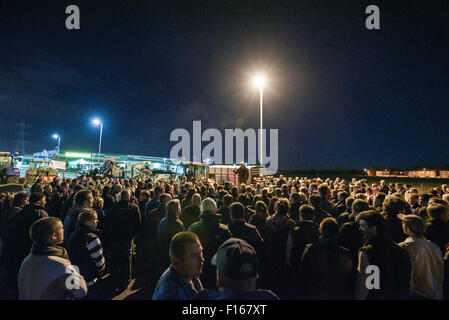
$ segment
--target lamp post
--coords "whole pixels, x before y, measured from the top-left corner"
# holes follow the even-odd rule
[[[59,159],[60,148],[60,144],[61,138],[58,134],[53,134],[53,136],[51,136],[55,139],[59,139],[58,140],[57,155]]]
[[[102,131],[103,125],[102,121],[98,120],[100,119],[95,119],[91,122],[93,122],[93,124],[97,126],[100,125],[100,135],[99,142],[98,159],[98,163],[100,163],[101,144],[102,136]]]
[[[265,84],[266,80],[264,76],[260,75],[256,77],[255,77],[253,81],[255,87],[259,88],[260,100],[260,126],[259,147],[259,161],[261,166],[263,166],[263,143],[262,145],[263,131],[263,88]]]

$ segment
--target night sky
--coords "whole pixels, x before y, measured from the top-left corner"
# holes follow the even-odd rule
[[[97,152],[99,129],[89,122],[96,115],[104,120],[102,152],[168,157],[173,143],[168,139],[172,130],[182,127],[192,132],[192,120],[202,120],[202,129],[217,128],[224,134],[224,128],[259,128],[259,92],[249,85],[252,75],[260,69],[267,74],[268,81],[264,94],[264,128],[279,129],[279,169],[331,169],[339,167],[359,169],[375,166],[408,167],[414,165],[449,164],[449,88],[449,1],[348,1],[344,0],[282,1],[93,1],[15,1],[2,1],[0,9],[0,150],[14,151],[21,119],[28,123],[25,149],[28,153],[54,148],[57,142],[50,136],[57,131],[62,137],[60,149]],[[81,30],[67,30],[65,8],[71,4],[79,5],[81,15]],[[367,30],[365,9],[370,3],[380,7],[380,30]]]

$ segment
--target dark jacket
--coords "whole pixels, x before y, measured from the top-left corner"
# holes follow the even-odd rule
[[[336,217],[340,216],[342,213],[346,211],[345,201],[341,201],[332,206]]]
[[[221,244],[232,236],[231,233],[226,225],[219,223],[220,219],[220,216],[209,211],[205,211],[199,215],[199,221],[191,225],[188,230],[196,234],[199,238],[203,248],[203,255],[205,260],[201,280],[203,284],[206,288],[214,288],[216,281],[216,267],[211,265],[211,260]]]
[[[312,221],[304,220],[296,222],[296,226],[291,230],[290,235],[291,239],[288,240],[291,241],[290,254],[290,264],[295,275],[301,273],[299,269],[302,256],[304,251],[307,244],[314,244],[318,242],[319,238],[319,228],[317,224]]]
[[[153,210],[160,207],[161,205],[159,198],[155,198],[155,197],[148,201],[145,207],[145,220]],[[165,217],[165,214],[164,215]]]
[[[5,243],[6,265],[7,270],[14,272],[18,272],[20,268],[21,263],[30,252],[32,244],[32,241],[30,237],[30,228],[33,223],[42,218],[49,216],[43,207],[32,204],[28,204],[17,214],[11,222],[7,237]]]
[[[122,200],[117,203],[110,211],[111,235],[111,242],[125,242],[130,241],[139,234],[141,222],[140,212],[138,206],[131,200]]]
[[[322,236],[317,244],[308,244],[304,252],[301,262],[302,281],[304,292],[304,297],[308,299],[318,299],[322,300],[341,299],[346,299],[350,298],[349,287],[350,273],[352,269],[352,260],[348,250],[338,245],[336,241]]]
[[[104,201],[104,207],[103,205],[104,210],[108,212],[109,211],[111,210],[115,203],[114,197],[112,195],[108,194],[103,194],[102,197]]]
[[[315,223],[317,223],[319,225],[325,218],[332,217],[329,213],[326,212],[319,208],[316,208],[315,211]]]
[[[69,238],[66,243],[66,246],[71,263],[79,268],[80,274],[84,277],[86,282],[89,283],[101,275],[105,268],[105,264],[101,242],[98,236],[99,230],[96,230],[87,226],[83,226],[76,229]]]
[[[183,209],[181,215],[180,214],[180,219],[183,223],[185,228],[188,229],[191,225],[199,220],[200,210],[200,206],[190,205]]]
[[[340,228],[338,240],[338,244],[343,247],[349,250],[353,264],[353,270],[351,271],[350,282],[350,286],[351,296],[353,296],[355,292],[355,287],[357,271],[359,249],[364,245],[365,241],[363,233],[358,229],[360,228],[359,223],[354,221],[350,221],[343,224]]]
[[[256,227],[243,221],[232,221],[229,227],[231,233],[234,238],[239,238],[244,240],[254,248],[259,255],[260,255],[263,242],[262,238]]]
[[[336,214],[334,209],[332,203],[327,200],[326,198],[322,197],[321,196],[321,201],[320,208],[324,211],[331,215],[332,217],[336,217]]]
[[[365,252],[368,257],[369,264],[378,266],[380,275],[380,289],[375,289],[369,290],[367,300],[399,300],[408,298],[410,288],[411,266],[410,258],[408,252],[395,243],[387,235],[380,235],[367,241],[360,250]]]
[[[58,217],[58,218],[62,219],[62,217],[64,209],[64,205],[69,197],[57,192],[55,192],[52,197],[50,201],[49,199],[50,204],[49,208],[49,212],[48,212],[50,216]]]
[[[293,220],[299,220],[299,209],[302,204],[301,202],[296,202],[298,203],[291,204],[290,211],[290,218]]]
[[[244,183],[246,184],[249,177],[249,171],[247,167],[245,166],[241,166],[243,167],[239,167],[235,172],[237,175],[238,173],[238,178],[239,184]]]
[[[286,250],[288,237],[295,224],[296,223],[287,216],[275,214],[266,219],[264,246],[265,246],[265,255],[264,259],[266,267],[266,285],[273,289],[278,288],[285,288],[289,285],[290,279],[289,270],[286,258]]]
[[[266,220],[268,216],[269,215],[264,215],[260,213],[256,213],[256,214],[252,216],[249,223],[255,226],[259,232],[262,238],[265,239],[265,230]]]
[[[224,225],[229,225],[231,222],[230,214],[230,210],[228,207],[224,206],[223,206],[219,208],[217,213],[221,215],[222,219],[221,218],[221,223],[226,224]]]
[[[185,230],[183,222],[175,215],[167,213],[166,217],[162,219],[159,223],[157,227],[157,241],[161,267],[165,270],[170,264],[169,253],[169,246],[170,242],[174,235]]]
[[[440,219],[431,219],[427,221],[427,229],[425,233],[425,237],[429,240],[433,242],[440,247],[440,248],[444,257],[446,252],[445,247],[449,242],[449,224]]]

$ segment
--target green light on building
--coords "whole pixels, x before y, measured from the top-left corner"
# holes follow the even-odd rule
[[[65,157],[74,158],[91,158],[91,154],[89,153],[70,152],[66,152],[65,155]]]

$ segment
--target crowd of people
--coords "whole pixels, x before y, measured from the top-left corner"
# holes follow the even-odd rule
[[[200,181],[188,181],[186,176],[179,182],[154,181],[150,179],[94,179],[83,176],[73,179],[55,177],[51,183],[46,183],[40,178],[30,187],[22,180],[26,191],[13,194],[0,194],[1,234],[2,246],[1,255],[3,299],[111,299],[125,290],[132,282],[141,288],[141,299],[166,300],[275,299],[374,299],[378,300],[407,299],[448,299],[449,213],[449,187],[445,184],[429,193],[422,193],[408,184],[388,184],[384,181],[368,185],[365,179],[351,181],[314,178],[285,178],[281,175],[245,183],[206,184]]]

